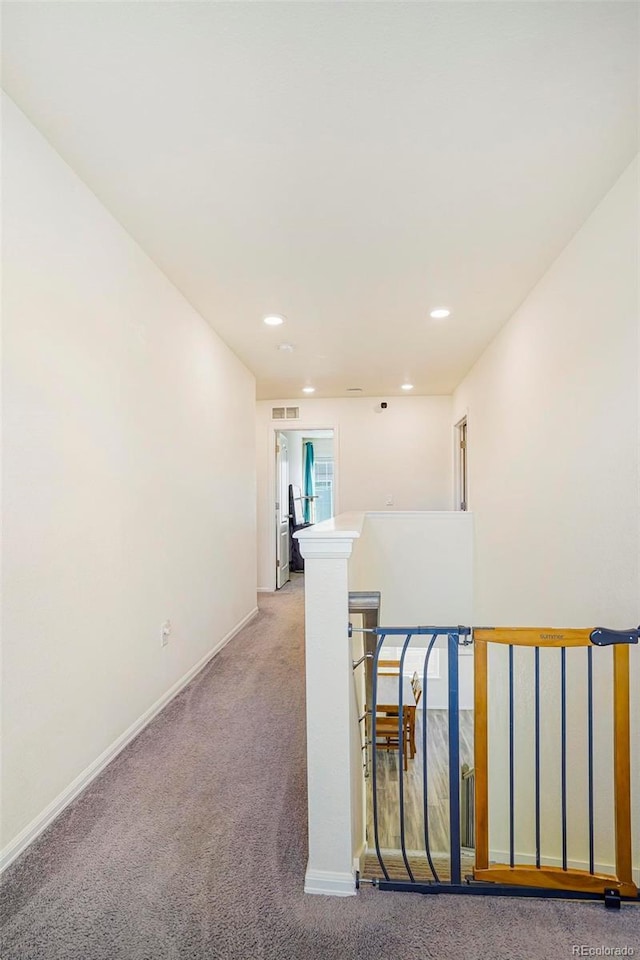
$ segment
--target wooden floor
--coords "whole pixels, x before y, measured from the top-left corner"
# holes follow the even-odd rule
[[[424,852],[420,853],[410,852],[407,857],[415,882],[427,883],[435,881],[447,883],[450,879],[450,862],[447,857],[437,856],[432,856],[432,861],[435,873],[431,870]],[[388,879],[406,881],[410,879],[401,854],[394,852],[382,851],[382,859],[388,875]],[[366,854],[363,872],[363,878],[371,879],[375,878],[384,879],[384,874],[376,854],[370,851]],[[461,850],[461,872],[462,878],[472,875],[475,858],[473,851]]]
[[[427,721],[428,792],[427,801],[428,825],[430,850],[440,879],[449,879],[449,826],[448,715],[446,710],[429,710]],[[401,834],[399,798],[399,777],[402,771],[402,761],[397,752],[379,750],[376,755],[378,843],[391,877],[407,879],[407,872],[402,859],[398,854],[401,849]],[[432,879],[425,852],[423,781],[423,747],[422,714],[418,709],[416,728],[416,755],[403,775],[405,848],[409,853],[410,866],[418,879]],[[368,853],[365,871],[365,876],[382,876],[375,853],[373,810],[373,780],[371,776],[367,779],[367,837]],[[460,711],[460,764],[473,765],[473,711]],[[473,861],[473,852],[468,852],[463,855],[463,874],[470,871]]]

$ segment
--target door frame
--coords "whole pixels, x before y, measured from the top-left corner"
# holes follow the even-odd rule
[[[276,487],[276,450],[277,434],[282,433],[315,431],[320,430],[332,430],[334,447],[334,514],[339,515],[341,494],[340,488],[339,437],[339,429],[337,424],[325,421],[318,422],[306,420],[292,421],[286,421],[270,422],[267,428],[266,441],[268,446],[267,497],[268,534],[267,538],[268,556],[272,558],[269,576],[269,588],[272,593],[276,588],[276,524],[273,522],[277,492]]]
[[[453,509],[458,512],[469,510],[469,473],[468,442],[469,420],[468,412],[466,409],[454,424],[453,429]],[[463,458],[461,448],[462,430],[465,426],[465,437],[466,447]],[[463,485],[463,468],[466,482]],[[463,499],[464,492],[464,506],[462,506]],[[467,487],[463,491],[463,486]]]
[[[289,471],[289,439],[284,431],[278,431],[275,436],[275,451],[276,475],[274,480],[275,486],[274,490],[275,494],[274,504],[275,508],[276,546],[276,590],[281,589],[290,579],[290,562],[291,542],[290,522],[288,518],[288,485],[290,476]],[[286,500],[282,501],[284,493],[281,474],[282,463],[278,464],[278,458],[282,453],[280,447],[282,443],[286,452],[286,473],[287,481]],[[283,539],[286,539],[286,557],[282,553]],[[283,578],[283,571],[286,566],[286,578]],[[286,521],[282,519],[285,512],[287,517]],[[283,529],[286,529],[286,538],[283,533]]]

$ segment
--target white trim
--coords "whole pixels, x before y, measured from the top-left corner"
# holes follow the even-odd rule
[[[257,587],[257,593],[273,593],[277,592],[272,588],[268,587]]]
[[[358,539],[361,535],[364,519],[364,513],[346,513],[333,518],[299,530],[292,536],[299,541],[300,551],[304,559],[347,559],[351,556],[354,539]]]
[[[325,540],[330,538],[339,539],[346,538],[355,539],[361,536],[365,516],[364,512],[352,512],[340,514],[329,519],[298,530],[294,535],[299,541],[320,539]]]
[[[346,872],[336,872],[307,869],[305,876],[304,892],[308,894],[346,897],[356,895],[355,878],[353,874]]]
[[[349,559],[352,553],[353,539],[314,539],[300,538],[300,551],[302,556],[305,560],[314,559],[332,560],[337,559]],[[298,538],[298,532],[293,536]]]
[[[489,850],[489,862],[490,866],[496,863],[509,865],[509,851]],[[594,872],[615,877],[615,865],[594,863]],[[536,860],[535,855],[516,852],[516,859],[518,864],[525,865],[535,865]],[[569,868],[589,872],[589,866],[588,861],[575,860],[568,860],[567,864]],[[547,857],[541,857],[542,866],[562,867],[562,858]],[[420,849],[406,849],[407,856],[416,858],[425,856],[424,848]],[[448,849],[441,852],[431,851],[433,858],[447,860],[451,857]],[[396,848],[381,848],[382,857],[400,854],[400,850]],[[632,868],[632,874],[635,884],[640,887],[640,866]],[[377,856],[376,848],[366,847],[365,856]],[[473,854],[473,848],[463,848],[469,853]]]
[[[12,863],[112,761],[168,704],[207,664],[212,658],[259,613],[256,606],[181,678],[175,683],[146,711],[83,771],[29,824],[0,852],[0,874]]]
[[[468,503],[468,487],[469,473],[468,448],[467,449],[467,459],[466,463],[467,475],[467,511],[462,511],[460,506],[461,500],[461,459],[459,441],[461,425],[466,422],[467,428],[467,437],[469,430],[469,425],[468,408],[465,408],[463,412],[453,424],[453,462],[452,466],[453,472],[453,501],[452,508],[454,511],[463,513],[469,512]]]
[[[457,517],[465,518],[464,517],[471,514],[471,511],[455,511],[451,510],[431,511],[398,511],[367,511],[362,515],[366,518],[398,518],[423,517],[428,516],[432,518],[437,517],[446,517],[448,522],[461,522],[454,519]]]
[[[495,863],[508,864],[510,855],[508,851],[490,850],[489,855],[489,864]],[[617,868],[612,864],[606,864],[595,862],[594,867],[595,872],[615,877]],[[588,861],[567,859],[567,868],[588,872],[589,866]],[[516,860],[518,864],[527,865],[535,865],[536,860],[535,855],[516,852]],[[562,859],[557,857],[542,856],[541,861],[542,866],[562,868]],[[640,886],[640,864],[632,866],[632,876],[636,885]]]
[[[355,854],[353,860],[353,865],[355,872],[356,870],[361,876],[364,870],[367,853],[367,842],[365,838],[361,844],[359,849]],[[364,797],[364,790],[363,795]]]

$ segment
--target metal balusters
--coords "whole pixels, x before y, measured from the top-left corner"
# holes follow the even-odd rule
[[[461,880],[460,837],[460,769],[459,746],[459,719],[458,634],[449,634],[448,641],[448,676],[449,767],[449,803],[450,825],[450,875],[452,884],[460,884]]]
[[[377,857],[386,881],[390,879],[381,852],[379,840],[377,792],[377,752],[376,748],[377,736],[376,723],[377,705],[378,663],[380,652],[385,640],[385,635],[380,633],[373,660],[372,683],[371,725],[372,749],[372,798],[374,833],[374,841]]]
[[[408,633],[404,642],[401,655],[399,668],[398,711],[398,736],[399,756],[398,760],[399,770],[398,782],[399,786],[399,801],[400,835],[401,850],[404,863],[411,882],[416,882],[411,869],[406,852],[404,806],[404,769],[403,760],[406,748],[405,738],[406,738],[404,719],[403,688],[403,671],[406,652],[411,640],[412,635]]]
[[[423,704],[423,757],[427,750],[427,736],[428,726],[426,708],[428,701],[427,673],[429,666],[429,658],[438,636],[445,633],[455,642],[451,680],[450,701],[456,704],[450,723],[455,731],[450,738],[455,753],[451,758],[450,783],[455,776],[454,809],[450,817],[449,827],[453,826],[452,856],[454,861],[451,883],[459,882],[461,873],[460,854],[459,738],[457,655],[458,639],[460,635],[468,636],[471,631],[466,627],[418,627],[396,627],[362,629],[363,633],[375,635],[378,639],[375,654],[371,654],[372,675],[371,698],[371,778],[373,822],[372,826],[373,842],[378,861],[386,881],[390,882],[391,863],[385,864],[382,852],[382,831],[383,821],[380,817],[383,813],[380,769],[376,746],[381,726],[378,714],[380,693],[379,670],[383,643],[392,637],[403,635],[403,644],[399,663],[398,690],[398,718],[397,733],[399,754],[403,754],[404,738],[408,733],[406,721],[408,708],[403,687],[406,660],[411,642],[415,635],[428,636],[428,648],[424,663],[423,683],[425,700]],[[408,884],[419,885],[410,862],[407,844],[409,827],[406,823],[408,782],[401,772],[398,784],[399,839],[400,853],[409,879]],[[425,851],[434,882],[440,882],[430,847],[428,818],[424,825]],[[428,795],[428,775],[423,763],[423,789],[425,799]]]
[[[437,632],[432,636],[427,649],[423,669],[423,681],[422,688],[423,706],[422,710],[423,718],[422,742],[423,748],[423,819],[425,850],[430,869],[434,878],[435,882],[439,882],[439,877],[433,863],[430,847],[428,806],[428,774],[427,745],[428,741],[427,732],[427,713],[428,685],[427,681],[430,656],[438,636]]]
[[[489,813],[488,790],[488,643],[474,635],[474,759],[475,781],[475,824],[474,833],[476,860],[476,870],[487,870],[489,866]]]

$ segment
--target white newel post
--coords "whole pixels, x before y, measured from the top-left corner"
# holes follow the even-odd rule
[[[351,651],[348,636],[348,563],[354,542],[361,534],[363,515],[345,515],[313,526],[296,534],[305,563],[305,614],[309,856],[305,880],[305,893],[345,896],[355,894],[354,852],[359,846],[359,838],[354,836],[353,805],[363,802],[352,779],[352,745],[351,728],[353,708]]]

